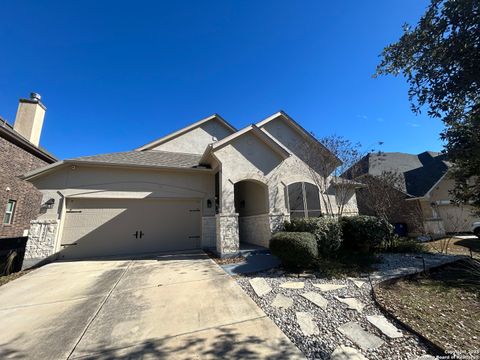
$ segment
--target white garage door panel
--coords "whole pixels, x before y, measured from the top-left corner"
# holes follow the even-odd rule
[[[62,245],[61,258],[77,258],[116,255],[124,255],[173,250],[200,248],[200,217],[199,202],[191,200],[149,200],[97,199],[68,199],[65,220],[61,243]]]

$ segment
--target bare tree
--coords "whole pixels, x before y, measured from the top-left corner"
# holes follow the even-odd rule
[[[353,143],[349,140],[337,135],[332,135],[318,139],[322,146],[317,143],[306,141],[302,150],[302,159],[309,167],[311,178],[320,190],[320,195],[322,203],[327,215],[331,216],[342,215],[349,198],[353,195],[352,182],[340,176],[349,169],[354,170],[362,158],[361,147],[360,143]]]
[[[360,189],[358,196],[361,209],[360,210],[364,213],[380,217],[391,223],[400,222],[405,222],[414,228],[416,232],[424,233],[423,215],[421,207],[417,201],[407,201],[409,195],[402,189],[406,186],[402,175],[396,172],[390,171],[385,171],[378,175],[365,175],[357,180],[364,184],[364,188]]]

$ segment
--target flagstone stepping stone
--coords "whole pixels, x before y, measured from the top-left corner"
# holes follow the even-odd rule
[[[398,329],[382,315],[376,315],[372,316],[368,316],[366,317],[368,321],[382,332],[382,333],[390,338],[398,338],[403,336],[402,332]]]
[[[290,308],[293,304],[293,299],[290,298],[281,294],[277,294],[273,301],[272,300],[271,306],[279,308],[283,308],[286,309]]]
[[[288,281],[290,282],[286,282],[280,285],[281,288],[292,289],[303,289],[304,287],[304,282],[294,282]]]
[[[319,330],[317,325],[313,322],[313,316],[307,312],[296,312],[297,323],[298,323],[303,334],[306,336],[316,335],[319,334]]]
[[[367,281],[362,279],[352,278],[347,278],[351,281],[359,288],[363,288],[362,287]]]
[[[250,284],[257,295],[257,296],[261,297],[269,293],[272,289],[268,284],[263,278],[254,278],[249,280]]]
[[[364,356],[357,350],[353,348],[345,346],[338,346],[330,356],[330,360],[369,360]]]
[[[314,292],[308,292],[301,294],[301,296],[315,304],[317,306],[323,309],[326,309],[328,304],[328,300],[326,299],[318,293]]]
[[[370,333],[366,331],[356,322],[352,321],[342,325],[336,329],[345,336],[363,350],[375,349],[379,347],[384,344],[384,341],[375,335]]]
[[[357,299],[352,297],[346,298],[335,296],[336,299],[341,302],[347,305],[349,309],[355,310],[359,312],[360,313],[362,312],[364,307],[366,305]]]
[[[347,287],[347,285],[343,285],[326,283],[327,284],[313,284],[313,286],[319,289],[323,292],[331,291],[341,289]]]

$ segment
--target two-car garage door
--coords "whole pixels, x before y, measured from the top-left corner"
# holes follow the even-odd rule
[[[77,258],[140,254],[144,253],[199,248],[200,244],[201,221],[200,204],[198,200],[121,199],[104,199],[76,198],[67,200],[65,221],[61,237],[60,258]]]

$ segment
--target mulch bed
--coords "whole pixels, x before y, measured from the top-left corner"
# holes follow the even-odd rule
[[[215,261],[218,265],[223,265],[241,263],[246,261],[245,257],[244,256],[240,256],[223,258],[218,257],[216,254],[210,251],[206,250],[204,250],[211,259]]]
[[[425,274],[420,274],[393,281],[388,281],[376,287],[375,293],[378,303],[397,319],[428,340],[445,353],[450,354],[456,351],[462,354],[474,353],[478,348],[480,341],[480,262],[472,259],[464,259],[431,270]]]

